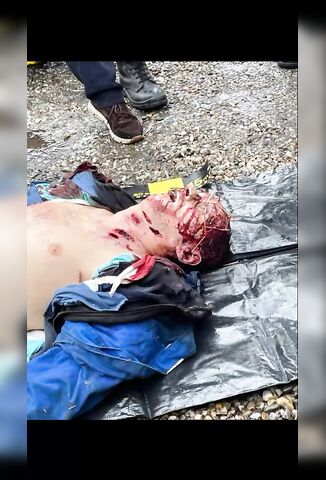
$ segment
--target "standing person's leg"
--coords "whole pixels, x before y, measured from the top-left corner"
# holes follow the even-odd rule
[[[72,71],[79,81],[83,83],[85,90],[85,94],[87,98],[98,106],[105,107],[118,104],[123,102],[123,90],[120,84],[116,82],[116,70],[114,62],[91,62],[81,61],[79,62],[66,62],[71,71]]]
[[[123,97],[123,88],[116,82],[115,77],[116,72],[114,62],[81,62],[66,62],[68,66],[78,80],[82,82],[84,86],[86,96],[89,100],[88,108],[90,112],[106,123],[112,138],[117,142],[127,144],[137,142],[143,138],[143,129],[141,124],[137,117],[133,115],[125,103]]]

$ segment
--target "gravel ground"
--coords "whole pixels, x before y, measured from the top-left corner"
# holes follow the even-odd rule
[[[48,63],[45,68],[28,70],[28,156],[27,169],[28,181],[60,178],[63,172],[73,170],[81,161],[88,160],[97,165],[119,185],[124,186],[131,184],[152,182],[170,177],[188,175],[209,160],[213,178],[218,181],[272,169],[281,164],[295,163],[297,154],[297,70],[282,70],[273,62],[147,62],[151,72],[168,95],[169,105],[163,109],[148,113],[134,111],[143,121],[145,138],[142,142],[127,146],[112,142],[104,124],[88,113],[83,88],[62,62]],[[208,405],[164,415],[161,419],[297,419],[297,387],[296,383],[252,394],[243,395]]]

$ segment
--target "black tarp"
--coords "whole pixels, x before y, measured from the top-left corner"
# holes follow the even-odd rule
[[[220,195],[224,205],[232,215],[232,251],[235,255],[228,264],[214,271],[201,275],[204,299],[213,310],[213,314],[208,321],[197,327],[196,333],[197,353],[167,375],[124,384],[111,393],[106,401],[85,418],[119,419],[143,416],[151,418],[176,410],[190,407],[248,392],[289,382],[297,378],[297,170],[295,166],[280,167],[274,171],[211,186],[211,190]]]
[[[232,232],[231,241],[231,248],[234,253],[250,252],[293,245],[297,243],[297,170],[295,166],[285,166],[273,172],[267,172],[252,176],[243,177],[214,186],[210,189],[221,197],[222,205],[232,214],[231,227]]]

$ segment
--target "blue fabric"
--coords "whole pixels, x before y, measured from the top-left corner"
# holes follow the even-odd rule
[[[148,377],[156,373],[166,374],[179,361],[192,355],[196,349],[193,331],[191,323],[170,321],[166,318],[163,322],[153,319],[138,323],[120,324],[107,326],[66,321],[52,348],[40,356],[30,361],[27,366],[27,392],[28,396],[27,409],[27,419],[70,419],[88,411],[106,397],[110,389],[125,380]]]
[[[54,342],[54,346],[42,354],[31,359],[27,366],[27,390],[28,394],[27,411],[27,419],[71,419],[88,411],[102,400],[113,387],[125,380],[147,377],[157,373],[165,374],[179,362],[193,354],[196,349],[192,323],[161,318],[125,324],[105,325],[66,321]],[[54,315],[58,305],[84,304],[95,310],[105,311],[110,310],[118,311],[128,298],[117,292],[111,297],[106,293],[93,291],[84,284],[72,284],[56,291],[45,313],[45,320]],[[131,254],[123,254],[113,258],[97,271],[130,259]]]
[[[100,106],[108,106],[117,104],[123,102],[123,88],[116,80],[116,69],[113,61],[68,61],[67,64],[70,69],[79,81],[83,83],[86,97]]]
[[[159,319],[149,319],[139,322],[105,325],[66,321],[55,339],[53,347],[32,358],[27,365],[27,418],[52,420],[70,419],[87,412],[105,398],[110,390],[123,381],[139,378],[145,378],[157,373],[166,374],[181,361],[194,353],[196,348],[192,323],[184,321],[160,317]],[[58,306],[65,305],[82,304],[99,311],[118,311],[128,299],[117,291],[112,297],[103,292],[94,292],[86,285],[81,283],[68,285],[55,291],[54,295],[45,312],[45,332],[49,320],[54,316]],[[135,258],[132,254],[126,253],[113,258],[95,271],[95,277],[104,269]]]
[[[97,192],[98,188],[96,184],[96,182],[93,175],[93,171],[87,170],[78,173],[74,175],[73,180],[73,181],[81,190],[85,192],[89,195],[95,197],[97,196]]]
[[[120,308],[127,300],[125,296],[116,292],[111,298],[107,293],[99,292],[93,292],[88,286],[83,283],[72,284],[55,291],[54,296],[48,306],[45,313],[45,319],[53,316],[58,305],[66,305],[82,304],[88,306],[88,307],[98,311],[105,311],[109,310],[118,311]]]
[[[103,292],[94,292],[86,285],[82,283],[77,284],[72,284],[55,291],[54,295],[45,312],[44,317],[45,342],[42,350],[36,353],[35,357],[41,355],[50,348],[52,347],[57,335],[53,325],[52,321],[60,309],[60,305],[85,305],[90,308],[97,311],[118,311],[127,300],[127,299],[123,294],[116,292],[112,297]]]
[[[116,267],[120,265],[121,262],[133,262],[135,259],[135,255],[127,252],[126,253],[122,253],[112,258],[108,261],[96,269],[94,273],[92,278],[96,278],[100,275],[102,271],[112,267]]]
[[[42,349],[30,354],[36,357],[41,355],[50,348],[52,347],[57,335],[52,323],[52,319],[56,316],[57,311],[60,309],[60,305],[73,305],[80,304],[85,305],[97,311],[118,311],[127,300],[127,297],[120,293],[116,292],[112,298],[108,294],[101,291],[97,292],[93,292],[88,286],[82,283],[68,285],[61,289],[57,289],[45,312],[44,317],[45,342]],[[104,264],[104,266],[108,266],[112,263],[113,266],[119,265],[120,261],[124,261],[127,258],[134,258],[131,254],[127,253],[125,254],[117,255]],[[98,270],[99,271],[103,270],[101,266]]]
[[[48,182],[44,182],[34,181],[35,182],[31,182],[27,190],[27,206],[31,205],[44,202],[42,198],[38,192],[37,186],[41,184],[48,184]]]
[[[44,344],[44,340],[40,339],[31,339],[27,337],[27,362],[29,362],[32,356],[36,353],[42,348]]]

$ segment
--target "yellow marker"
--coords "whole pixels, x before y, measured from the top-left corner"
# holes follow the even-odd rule
[[[152,195],[155,194],[159,194],[168,193],[170,189],[177,188],[183,188],[184,186],[182,178],[177,178],[169,179],[162,181],[148,184],[149,193]]]

